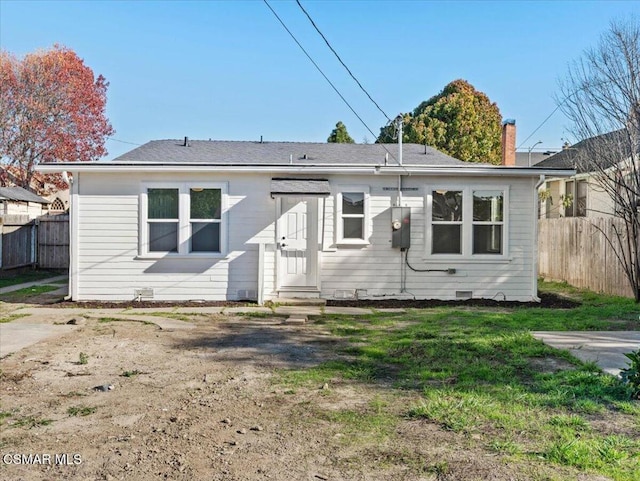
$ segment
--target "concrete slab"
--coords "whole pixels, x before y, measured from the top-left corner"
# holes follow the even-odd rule
[[[322,308],[319,306],[279,306],[274,308],[274,312],[279,315],[284,315],[291,316],[289,315],[302,316],[318,316],[322,314]]]
[[[37,343],[43,340],[63,335],[75,330],[78,326],[68,325],[32,324],[11,322],[0,324],[0,357],[4,357],[19,350]]]
[[[282,306],[322,306],[326,305],[326,299],[316,298],[277,298],[272,301],[276,304]]]
[[[628,366],[628,360],[623,354],[640,349],[640,331],[591,331],[569,332],[542,332],[531,332],[534,337],[555,348],[567,350],[578,359],[587,362],[594,362],[606,372],[615,376],[619,375],[621,369]]]
[[[372,314],[372,309],[368,308],[348,307],[344,307],[330,306],[325,308],[324,312],[327,314],[355,315],[365,315]]]
[[[221,306],[219,307],[179,307],[174,311],[178,313],[189,314],[221,314],[226,308]]]
[[[307,317],[305,316],[301,316],[293,315],[288,318],[285,321],[286,324],[302,325],[306,323],[307,321]]]
[[[386,313],[406,313],[406,309],[402,308],[374,308],[373,310],[377,312]]]
[[[250,314],[250,313],[269,314],[273,312],[270,308],[257,306],[255,307],[236,307],[224,308],[222,312],[224,314],[241,314],[245,313]]]

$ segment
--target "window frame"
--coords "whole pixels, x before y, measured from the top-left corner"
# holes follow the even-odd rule
[[[504,184],[494,185],[475,184],[471,185],[449,184],[434,184],[425,186],[425,195],[424,199],[425,209],[425,229],[424,258],[430,261],[504,261],[509,260],[509,230],[510,226],[509,217],[510,206],[509,195],[509,186]],[[433,201],[432,192],[438,190],[461,191],[463,205],[461,227],[461,254],[432,254],[433,234],[433,217],[432,213]],[[503,191],[503,222],[475,222],[473,218],[473,191]],[[502,224],[502,254],[473,254],[473,247],[474,225]],[[435,224],[440,224],[437,220]]]
[[[336,245],[357,246],[367,246],[371,244],[369,240],[371,235],[370,228],[371,224],[370,219],[370,187],[361,185],[338,185],[335,197],[335,237]],[[362,193],[364,201],[363,214],[343,214],[342,206],[344,193]],[[344,218],[363,218],[363,239],[344,238],[344,231],[343,222]]]
[[[138,258],[156,259],[161,258],[218,258],[225,257],[228,252],[228,209],[227,205],[228,189],[228,183],[224,182],[141,182],[139,198],[139,235]],[[149,251],[148,206],[148,189],[178,189],[178,247],[177,252],[163,251]],[[221,212],[219,222],[216,218],[210,220],[220,224],[220,252],[206,251],[191,252],[192,223],[202,219],[190,219],[190,197],[192,188],[217,189],[221,191]]]

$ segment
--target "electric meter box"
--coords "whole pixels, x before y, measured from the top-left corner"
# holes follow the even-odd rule
[[[410,229],[411,225],[410,214],[410,207],[391,207],[392,246],[394,248],[403,248],[408,249],[410,246]]]

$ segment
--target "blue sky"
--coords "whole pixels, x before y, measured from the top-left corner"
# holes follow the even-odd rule
[[[117,133],[107,143],[110,159],[135,147],[122,141],[141,144],[153,139],[178,138],[237,140],[303,141],[324,142],[337,121],[343,121],[356,142],[375,139],[320,75],[262,1],[28,1],[0,0],[0,47],[19,56],[60,43],[76,51],[93,70],[109,80],[107,114]],[[625,1],[348,1],[300,1],[355,75],[390,117],[409,111],[438,92],[453,79],[464,78],[496,102],[504,118],[517,119],[517,145],[523,150],[542,140],[535,150],[558,149],[564,139],[572,141],[562,114],[558,112],[528,140],[524,141],[556,107],[553,96],[570,60],[578,58],[585,49],[594,46],[611,21],[640,13],[640,2]],[[269,0],[273,8],[375,134],[387,121],[342,68],[294,1]]]

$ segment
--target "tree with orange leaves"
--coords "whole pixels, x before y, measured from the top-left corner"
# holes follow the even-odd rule
[[[28,54],[22,60],[5,51],[0,51],[0,159],[3,169],[11,168],[15,184],[29,189],[34,172],[34,168],[38,163],[60,161],[95,161],[106,154],[105,139],[115,132],[105,116],[107,82],[102,75],[95,77],[93,72],[73,50],[56,45],[52,49]]]

